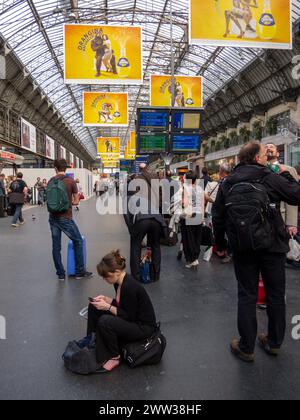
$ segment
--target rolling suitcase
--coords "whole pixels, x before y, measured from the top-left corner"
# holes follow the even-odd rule
[[[73,242],[70,240],[68,244],[68,249],[67,268],[68,276],[75,276],[76,272],[75,271],[75,256],[74,251]],[[84,265],[84,271],[86,271],[87,252],[86,249],[86,240],[84,236],[82,236],[83,241],[83,245]]]

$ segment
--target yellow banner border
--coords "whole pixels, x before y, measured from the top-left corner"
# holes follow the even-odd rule
[[[92,91],[94,92],[83,91],[82,94],[83,114],[83,119],[82,123],[84,127],[100,127],[104,128],[117,127],[128,127],[129,123],[129,96],[128,92],[106,92]],[[85,105],[84,98],[85,94],[101,94],[122,95],[126,95],[127,101],[127,123],[125,124],[109,124],[93,123],[89,124],[84,122],[85,110]],[[108,138],[111,137],[116,137],[114,136],[107,136]]]

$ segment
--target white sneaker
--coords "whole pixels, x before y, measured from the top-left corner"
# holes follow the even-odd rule
[[[24,225],[25,223],[25,219],[24,221],[19,223],[20,225]]]
[[[15,228],[19,227],[19,225],[17,224],[12,224],[11,226]]]

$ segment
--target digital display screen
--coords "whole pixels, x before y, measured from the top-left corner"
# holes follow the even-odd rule
[[[142,129],[162,129],[164,130],[168,129],[169,121],[169,113],[168,111],[152,110],[141,110],[139,113],[139,127]]]
[[[125,160],[121,159],[120,162],[120,171],[124,171],[129,172],[131,170],[134,163],[134,160]]]
[[[172,151],[176,153],[176,152],[189,153],[195,152],[196,153],[200,151],[201,139],[200,135],[198,134],[177,134],[179,135],[174,134],[172,137]]]
[[[137,139],[138,139],[137,144],[138,153],[145,154],[145,153],[154,154],[159,153],[166,152],[167,142],[168,137],[166,134],[152,133],[140,133],[140,134]]]
[[[195,112],[176,111],[172,113],[172,128],[176,130],[198,130],[200,129],[201,119],[201,115],[199,111]]]

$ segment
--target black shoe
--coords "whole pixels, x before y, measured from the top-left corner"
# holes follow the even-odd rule
[[[181,252],[180,250],[177,255],[177,259],[178,261],[182,260],[183,254],[182,250]]]
[[[59,275],[58,277],[59,281],[63,281],[62,282],[66,280],[66,276],[64,275]]]
[[[288,260],[287,258],[286,262],[286,266],[287,268],[291,268],[295,270],[300,270],[300,261],[296,261]]]
[[[89,272],[86,272],[75,276],[76,280],[84,279],[88,279],[92,277],[93,277],[93,273]]]

